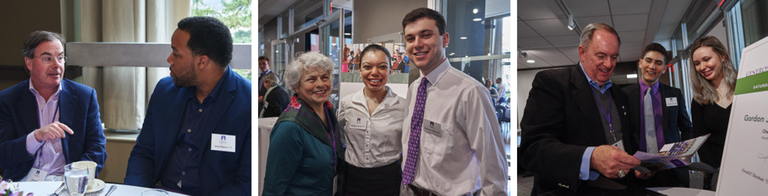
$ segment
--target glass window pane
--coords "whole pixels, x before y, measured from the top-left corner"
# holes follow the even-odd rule
[[[315,23],[323,18],[323,12],[322,5],[323,1],[311,0],[305,0],[298,4],[294,8],[294,31],[297,31],[303,28],[308,27],[315,24]]]

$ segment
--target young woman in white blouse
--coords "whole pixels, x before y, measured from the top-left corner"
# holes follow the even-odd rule
[[[345,160],[347,164],[346,169],[346,179],[345,194],[350,195],[399,195],[401,176],[400,154],[401,150],[402,121],[404,116],[405,99],[396,95],[386,84],[391,73],[391,58],[388,50],[380,45],[373,44],[366,47],[360,54],[361,61],[357,67],[360,72],[365,87],[356,93],[346,96],[341,100],[338,112],[339,124],[345,136],[346,146]]]

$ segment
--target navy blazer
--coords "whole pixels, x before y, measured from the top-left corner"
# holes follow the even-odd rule
[[[659,88],[662,99],[662,115],[663,123],[662,125],[665,142],[665,144],[689,139],[693,138],[693,129],[691,119],[688,114],[682,94],[679,89],[660,83]],[[629,97],[630,110],[634,114],[636,114],[632,120],[634,124],[640,126],[640,117],[643,111],[640,107],[640,84],[633,84],[623,88]],[[667,106],[666,99],[674,97],[677,101],[677,106]],[[639,144],[639,137],[643,135],[645,130],[639,130],[635,135],[636,142]],[[663,143],[658,146],[661,147]]]
[[[193,195],[249,195],[251,190],[251,82],[228,68],[221,78],[225,80],[221,87],[210,118],[204,129],[206,138],[199,164],[199,176],[201,183],[201,192]],[[150,99],[142,129],[128,161],[128,166],[124,183],[130,185],[152,187],[159,182],[160,178],[168,163],[175,146],[175,139],[181,128],[187,99],[190,91],[195,91],[196,87],[184,87],[176,86],[171,77],[165,77],[158,82]],[[236,135],[236,145],[235,152],[212,151],[210,143],[212,133],[231,135]]]
[[[537,73],[533,81],[520,126],[522,131],[520,151],[522,155],[520,160],[524,168],[534,174],[534,186],[531,195],[538,195],[564,188],[573,192],[588,191],[583,189],[594,189],[579,179],[579,173],[583,154],[588,146],[608,145],[601,118],[604,118],[599,109],[593,95],[593,91],[579,65],[566,68],[545,70]],[[620,118],[611,121],[621,121],[623,146],[628,154],[634,154],[635,150],[632,136],[635,130],[630,119],[632,114],[628,113],[629,109],[627,95],[615,84],[609,90],[616,105]]]
[[[62,140],[62,149],[67,163],[85,160],[97,162],[97,174],[103,167],[107,155],[105,149],[106,139],[102,129],[96,91],[92,88],[64,78],[60,84],[62,89],[59,95],[60,122],[68,126],[75,132],[72,136],[68,134]],[[4,178],[18,181],[25,177],[34,163],[36,155],[29,155],[26,150],[26,136],[30,133],[39,128],[36,99],[29,89],[29,79],[0,92],[0,150],[0,167],[5,168]]]

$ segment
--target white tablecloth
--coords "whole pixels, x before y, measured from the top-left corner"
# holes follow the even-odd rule
[[[656,191],[657,192],[671,196],[714,196],[715,192],[707,190],[690,188],[676,187],[651,187],[653,188],[648,188],[648,190]]]
[[[30,193],[34,193],[35,196],[47,196],[53,193],[62,183],[62,181],[50,181],[48,182],[14,182],[13,184],[18,183],[20,190],[24,192],[24,196]],[[114,185],[117,187],[110,196],[140,196],[142,192],[148,190],[152,190],[152,188],[141,187],[119,184],[106,183],[105,188],[97,195],[101,196],[105,195],[111,186]],[[169,196],[184,196],[184,194],[181,194],[169,192]],[[65,190],[63,195],[68,195]]]
[[[258,179],[259,185],[257,194],[260,195],[263,189],[264,178],[266,169],[266,164],[269,146],[269,136],[274,125],[278,118],[279,117],[272,117],[268,118],[259,118],[258,121],[258,165]]]

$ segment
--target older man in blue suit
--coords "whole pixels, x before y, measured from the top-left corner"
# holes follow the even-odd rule
[[[60,34],[46,31],[37,31],[30,34],[25,41],[23,51],[26,66],[31,78],[0,92],[0,167],[5,168],[4,177],[16,181],[40,181],[63,180],[64,165],[81,160],[93,161],[97,163],[97,173],[102,169],[106,158],[105,146],[106,140],[102,130],[96,92],[93,88],[63,78],[65,67],[64,40]]]
[[[248,195],[251,191],[251,82],[232,71],[228,65],[232,58],[232,39],[228,28],[219,20],[209,17],[191,17],[180,20],[171,40],[172,53],[167,60],[170,64],[171,76],[159,81],[151,97],[142,129],[128,161],[128,167],[124,184],[152,187],[158,184],[165,189],[191,195]]]

